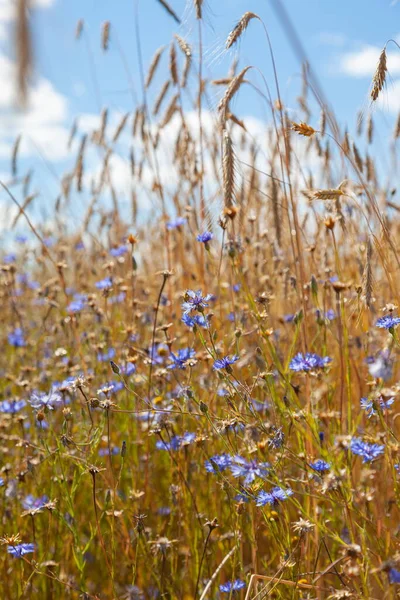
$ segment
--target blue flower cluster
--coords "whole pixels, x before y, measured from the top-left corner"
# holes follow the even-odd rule
[[[289,368],[294,371],[299,372],[303,371],[306,372],[324,368],[332,359],[329,357],[321,357],[314,353],[307,353],[304,355],[301,353],[297,353],[293,358],[290,363]]]

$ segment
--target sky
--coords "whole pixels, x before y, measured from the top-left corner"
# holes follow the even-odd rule
[[[89,131],[97,125],[101,110],[108,106],[114,125],[125,112],[134,110],[142,100],[139,46],[145,71],[156,49],[169,43],[176,32],[194,46],[194,59],[198,59],[198,26],[191,0],[169,0],[182,22],[178,26],[156,0],[32,0],[31,18],[34,43],[34,72],[30,83],[29,106],[23,112],[16,103],[14,60],[14,0],[0,0],[0,80],[3,84],[0,99],[0,178],[10,182],[10,153],[15,138],[21,133],[20,168],[34,170],[34,189],[40,192],[44,214],[57,194],[61,175],[75,160],[77,146],[68,149],[67,143],[72,122],[79,116],[80,132]],[[358,110],[370,111],[368,96],[371,80],[381,50],[388,39],[400,40],[400,2],[389,0],[281,0],[302,43],[307,56],[342,127],[354,132]],[[274,10],[275,0],[209,0],[204,3],[204,19],[202,28],[205,78],[213,79],[226,76],[233,59],[239,57],[239,68],[252,64],[261,71],[274,96],[273,75],[266,37],[261,22],[251,22],[237,49],[224,53],[224,43],[229,32],[246,10],[258,14],[265,24],[272,43],[283,101],[295,114],[297,97],[301,89],[301,65]],[[385,146],[400,108],[400,50],[391,42],[388,47],[390,77],[380,105],[373,111],[380,124],[376,145]],[[257,123],[267,117],[265,105],[249,86],[243,86],[233,107],[239,118],[250,117]],[[111,28],[109,51],[101,50],[100,39],[102,24],[110,20]],[[212,113],[218,102],[220,91],[213,92],[208,108]],[[76,23],[83,18],[84,32],[79,40],[75,39]],[[264,85],[260,72],[254,70],[252,76],[260,87]],[[163,80],[161,74],[153,83],[155,94]],[[0,195],[0,210],[5,216],[6,199]],[[120,163],[120,181],[125,181],[128,175]],[[312,114],[312,126],[318,124],[319,114]],[[9,221],[13,211],[3,221]]]

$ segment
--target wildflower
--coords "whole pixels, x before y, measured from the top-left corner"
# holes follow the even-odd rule
[[[182,322],[189,327],[193,327],[198,326],[205,328],[209,328],[209,322],[208,320],[205,316],[201,314],[192,316],[188,314],[184,314],[182,317]]]
[[[316,310],[316,315],[318,324],[322,324],[327,321],[331,321],[335,319],[336,318],[336,314],[333,309],[329,309],[324,313],[319,309]]]
[[[296,354],[290,362],[289,368],[294,371],[298,372],[303,371],[308,372],[317,369],[321,369],[325,367],[332,359],[329,357],[321,357],[314,353],[307,353],[304,355],[301,353]]]
[[[296,314],[286,314],[288,315],[284,315],[283,320],[286,323],[290,323],[294,321],[295,315]]]
[[[331,467],[330,464],[325,461],[321,459],[318,459],[312,463],[309,463],[310,468],[317,472],[322,473],[330,470]]]
[[[221,592],[229,593],[237,591],[246,587],[246,583],[239,579],[234,580],[236,581],[230,581],[220,585],[219,588]]]
[[[201,290],[194,291],[192,290],[187,290],[185,296],[185,302],[182,303],[182,307],[184,314],[190,314],[194,310],[201,312],[208,306],[208,302],[212,297],[211,293],[203,297]]]
[[[239,356],[235,355],[231,358],[228,356],[216,360],[213,365],[213,369],[216,370],[226,369],[229,373],[230,368],[231,369],[230,365],[234,364],[239,358]]]
[[[216,455],[205,461],[205,468],[207,472],[214,473],[221,472],[231,466],[232,462],[232,458],[228,453],[224,453],[220,455]]]
[[[120,245],[120,246],[113,248],[110,251],[110,255],[114,257],[119,257],[124,255],[128,250],[126,246],[124,245]]]
[[[233,284],[232,288],[235,293],[236,291],[236,293],[240,291],[241,285],[240,283],[236,283],[238,284]]]
[[[266,504],[273,505],[277,504],[279,501],[283,501],[293,495],[293,491],[289,488],[285,490],[278,486],[275,486],[269,493],[264,491],[265,490],[260,491],[257,497],[256,502],[256,506],[265,506]]]
[[[33,392],[29,400],[30,405],[36,410],[43,409],[53,410],[55,405],[62,402],[62,397],[60,393],[51,389],[48,394],[41,392]]]
[[[393,363],[393,359],[390,358],[390,352],[387,348],[378,353],[375,357],[373,356],[367,357],[366,361],[368,365],[368,370],[371,376],[375,378],[379,378],[385,381],[389,380],[392,376]]]
[[[178,350],[178,354],[177,355],[171,352],[170,358],[173,362],[166,368],[170,369],[186,369],[189,360],[194,358],[196,354],[194,349],[187,348],[183,348]]]
[[[112,281],[111,277],[107,277],[95,283],[96,288],[100,290],[106,290],[111,288],[112,286]]]
[[[400,325],[400,317],[396,317],[391,314],[389,314],[382,317],[377,320],[376,325],[379,328],[381,328],[389,330],[394,329],[399,323]]]
[[[5,264],[9,264],[15,262],[17,258],[17,257],[15,253],[10,253],[6,255],[5,255],[3,260]]]
[[[156,443],[156,448],[162,450],[174,450],[174,451],[178,450],[182,447],[191,444],[196,438],[196,433],[187,432],[182,436],[174,436],[167,442],[163,440],[158,440]]]
[[[77,313],[84,309],[86,305],[87,300],[87,296],[82,294],[76,294],[73,299],[70,303],[67,308],[67,311],[73,313]]]
[[[389,582],[392,584],[396,583],[400,583],[400,571],[399,571],[393,567],[389,569]]]
[[[315,526],[313,523],[300,517],[298,521],[292,523],[292,527],[295,532],[302,534],[310,532]]]
[[[8,553],[12,555],[17,558],[21,558],[26,554],[34,552],[35,548],[35,544],[31,543],[20,543],[22,544],[10,545],[7,548]]]
[[[282,428],[276,428],[273,436],[268,442],[269,446],[277,449],[282,447],[284,443],[285,439],[284,432],[283,434]]]
[[[379,457],[384,451],[384,445],[380,445],[375,443],[369,443],[364,441],[359,438],[352,438],[350,445],[350,449],[353,453],[363,457],[363,463],[370,462]]]
[[[174,220],[170,220],[172,221],[167,222],[166,226],[168,230],[171,230],[179,228],[185,224],[186,224],[187,220],[186,218],[182,217],[178,217]]]
[[[33,495],[29,494],[22,501],[22,506],[27,510],[39,510],[45,506],[48,503],[49,499],[46,495],[41,496],[43,497],[35,498]]]
[[[4,484],[4,479],[0,477],[0,486],[1,488]]]
[[[15,414],[20,411],[20,410],[26,406],[26,401],[24,400],[13,400],[11,401],[5,400],[1,402],[0,403],[0,412],[2,413],[11,414]]]
[[[115,350],[114,348],[110,348],[106,350],[106,352],[97,354],[97,360],[100,362],[107,362],[111,360],[115,357]]]
[[[211,232],[207,231],[205,231],[205,232],[197,236],[197,240],[200,242],[204,243],[207,248],[208,243],[212,238],[213,240],[213,235]]]
[[[235,456],[232,460],[232,464],[230,465],[230,469],[234,477],[244,477],[244,486],[248,486],[257,478],[265,478],[268,474],[270,465],[267,463],[258,463],[258,461],[254,459],[249,461],[240,456]]]
[[[385,402],[382,397],[375,400],[370,400],[364,396],[360,401],[361,408],[365,410],[367,414],[368,418],[370,418],[374,415],[378,414],[378,406],[381,411],[386,410],[393,404],[395,399],[394,397],[390,398]]]
[[[9,344],[15,347],[22,347],[26,346],[26,344],[23,333],[22,329],[18,327],[8,334],[8,340]]]

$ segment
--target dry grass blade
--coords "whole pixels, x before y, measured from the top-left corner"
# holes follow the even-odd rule
[[[20,216],[24,214],[24,212],[31,203],[37,196],[37,192],[26,197],[23,204],[19,210],[18,214],[15,217],[12,223],[11,228],[15,227],[18,221]]]
[[[164,128],[171,120],[177,109],[177,103],[179,98],[179,94],[175,94],[172,98],[168,106],[167,107],[161,123],[160,125],[160,129]]]
[[[130,113],[128,112],[122,117],[115,131],[115,132],[112,140],[114,144],[118,139],[121,133],[127,122]]]
[[[101,38],[101,44],[103,51],[107,51],[109,47],[110,31],[110,23],[111,22],[107,21],[102,24]]]
[[[162,54],[165,48],[165,46],[161,46],[163,47],[158,48],[154,55],[154,56],[150,65],[146,79],[145,86],[147,88],[150,86],[157,68],[159,64]]]
[[[292,122],[292,124],[291,129],[301,135],[306,136],[304,137],[309,137],[315,134],[316,132],[317,131],[307,124],[303,122],[299,123]]]
[[[378,64],[373,78],[372,85],[371,94],[370,94],[372,101],[376,101],[385,84],[387,72],[387,59],[386,50],[384,47],[379,58]]]
[[[226,49],[230,49],[238,40],[247,28],[249,23],[252,19],[256,19],[260,20],[259,16],[252,12],[246,12],[242,17],[237,24],[229,34],[225,45]]]
[[[371,263],[372,259],[372,252],[373,250],[371,240],[369,237],[367,244],[367,248],[366,263],[363,276],[363,295],[366,306],[370,309],[371,308],[373,293],[373,286],[372,267]]]
[[[31,39],[28,14],[30,1],[28,0],[17,0],[16,9],[16,43],[17,65],[17,81],[18,85],[19,99],[22,105],[26,104],[27,98],[28,78],[30,73],[32,56]]]
[[[171,7],[166,1],[167,0],[157,0],[164,8],[173,18],[179,25],[181,22],[181,21],[175,12]]]

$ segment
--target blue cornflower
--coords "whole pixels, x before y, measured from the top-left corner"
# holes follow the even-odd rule
[[[284,315],[283,320],[286,323],[290,323],[294,321],[296,315],[294,314],[286,314],[288,315]]]
[[[268,444],[272,447],[277,449],[282,447],[284,443],[285,439],[285,436],[282,430],[282,428],[277,428],[274,433],[273,437],[269,440]]]
[[[227,582],[219,586],[219,590],[222,592],[229,593],[233,592],[238,591],[243,588],[246,587],[246,583],[239,579],[235,579],[237,580]]]
[[[29,494],[22,501],[22,506],[27,510],[38,510],[48,503],[49,499],[47,495],[43,495],[42,497],[36,498],[33,495]]]
[[[231,356],[233,357],[226,356],[220,359],[218,359],[214,362],[213,367],[214,370],[227,369],[228,371],[231,367],[229,366],[233,364],[239,359],[238,355]]]
[[[149,360],[154,364],[163,364],[165,356],[169,354],[169,350],[167,345],[162,343],[158,343],[160,344],[154,344],[152,348],[148,350],[149,354]]]
[[[181,436],[174,436],[168,441],[158,440],[156,443],[156,448],[163,450],[178,450],[182,447],[190,444],[195,441],[196,437],[196,433],[186,432]]]
[[[233,284],[232,288],[235,293],[236,291],[236,293],[240,291],[241,285],[240,283],[236,283],[238,284]]]
[[[186,224],[187,220],[186,218],[182,217],[178,217],[174,220],[168,221],[166,225],[167,229],[172,230],[180,227],[185,224]]]
[[[5,264],[9,264],[15,262],[17,258],[17,257],[15,253],[10,253],[6,255],[5,255],[3,260]]]
[[[224,453],[220,455],[216,455],[205,461],[205,468],[207,472],[214,473],[221,472],[231,466],[232,462],[232,458],[228,453]]]
[[[301,353],[299,353],[294,356],[289,365],[290,369],[297,372],[304,371],[309,371],[324,368],[332,359],[329,357],[321,357],[314,353],[307,353],[304,355]]]
[[[194,310],[201,312],[203,312],[204,308],[208,306],[208,301],[212,298],[212,294],[208,294],[203,297],[201,290],[194,291],[192,290],[187,290],[185,294],[185,302],[181,304],[184,314],[189,314]]]
[[[166,516],[170,515],[171,511],[171,508],[167,507],[160,507],[157,509],[157,513],[162,516]]]
[[[385,402],[382,397],[374,400],[370,400],[364,396],[360,401],[361,408],[365,410],[369,419],[374,415],[378,414],[378,406],[382,411],[386,410],[393,404],[395,399],[394,397],[390,398]]]
[[[177,355],[171,352],[170,358],[173,362],[166,368],[170,369],[186,369],[187,363],[190,359],[194,358],[196,354],[195,350],[190,348],[179,349]]]
[[[244,486],[248,486],[257,478],[264,478],[268,475],[270,464],[268,463],[258,463],[258,461],[254,459],[249,461],[240,456],[235,456],[232,460],[232,464],[230,465],[230,469],[234,477],[244,477]]]
[[[390,352],[388,349],[384,349],[375,356],[371,356],[367,357],[366,361],[368,365],[368,370],[371,376],[375,378],[379,378],[385,381],[389,380],[392,376],[393,364],[393,359],[390,358]]]
[[[78,241],[75,245],[75,249],[77,250],[81,250],[85,248],[84,244],[82,240]]]
[[[106,350],[106,352],[97,354],[97,360],[100,362],[106,362],[113,359],[114,358],[116,353],[114,348],[110,348]]]
[[[129,362],[124,365],[120,367],[120,371],[123,375],[128,376],[129,376],[135,373],[136,371],[136,367],[133,363]]]
[[[293,495],[293,491],[289,488],[285,490],[280,487],[276,486],[269,493],[263,490],[259,492],[256,501],[256,506],[265,506],[266,504],[273,505],[277,504],[278,502],[283,501]]]
[[[211,232],[207,231],[206,231],[203,233],[198,235],[197,238],[198,241],[203,243],[206,245],[212,238],[213,240],[213,235]]]
[[[318,459],[312,463],[309,463],[310,468],[317,472],[322,473],[330,470],[331,467],[330,464],[325,461],[321,459]]]
[[[379,457],[384,451],[384,445],[380,445],[375,443],[370,443],[366,442],[359,438],[352,438],[350,445],[350,449],[353,453],[363,457],[363,463],[370,462]]]
[[[23,244],[27,242],[28,238],[28,237],[22,234],[19,234],[15,236],[15,240],[19,243]]]
[[[317,321],[320,323],[324,321],[331,321],[335,319],[336,318],[336,314],[334,310],[333,309],[329,309],[324,313],[319,309],[316,310]]]
[[[4,484],[4,479],[0,477],[0,486],[1,488]]]
[[[388,330],[392,329],[397,326],[400,322],[400,317],[396,317],[390,314],[389,314],[382,317],[377,320],[376,325],[379,328],[387,329]]]
[[[200,314],[192,316],[188,314],[183,314],[182,318],[182,322],[189,327],[193,327],[198,326],[205,328],[209,328],[209,321],[204,315]]]
[[[21,558],[26,554],[34,552],[35,548],[35,544],[31,543],[20,543],[22,544],[10,545],[7,548],[8,553],[12,555],[17,558]]]
[[[389,571],[388,573],[389,575],[389,581],[391,584],[400,583],[400,571],[392,567]]]
[[[115,304],[120,303],[124,301],[126,297],[126,293],[124,292],[120,292],[120,293],[116,295],[109,298],[108,301],[111,304]]]
[[[127,254],[128,248],[124,245],[120,245],[120,246],[110,249],[110,255],[114,257],[118,257],[123,256],[126,252]]]
[[[110,449],[108,448],[100,448],[98,451],[98,455],[101,456],[109,456],[110,454]],[[111,448],[111,455],[115,455],[119,454],[121,448],[114,446]]]
[[[25,343],[24,335],[22,329],[18,327],[8,334],[8,340],[9,344],[15,347],[22,347],[26,346],[26,341]]]
[[[73,299],[68,306],[67,309],[68,312],[77,313],[84,309],[86,305],[87,300],[87,296],[82,294],[76,294]]]
[[[13,400],[11,401],[5,400],[1,402],[0,403],[0,412],[3,413],[11,414],[15,414],[20,411],[20,410],[26,406],[26,401],[24,400]]]
[[[112,282],[111,277],[107,277],[95,283],[96,288],[101,290],[110,289],[112,286]]]
[[[62,396],[59,392],[52,390],[48,394],[41,392],[33,392],[29,400],[30,405],[36,410],[43,409],[53,410],[56,404],[62,402]]]

